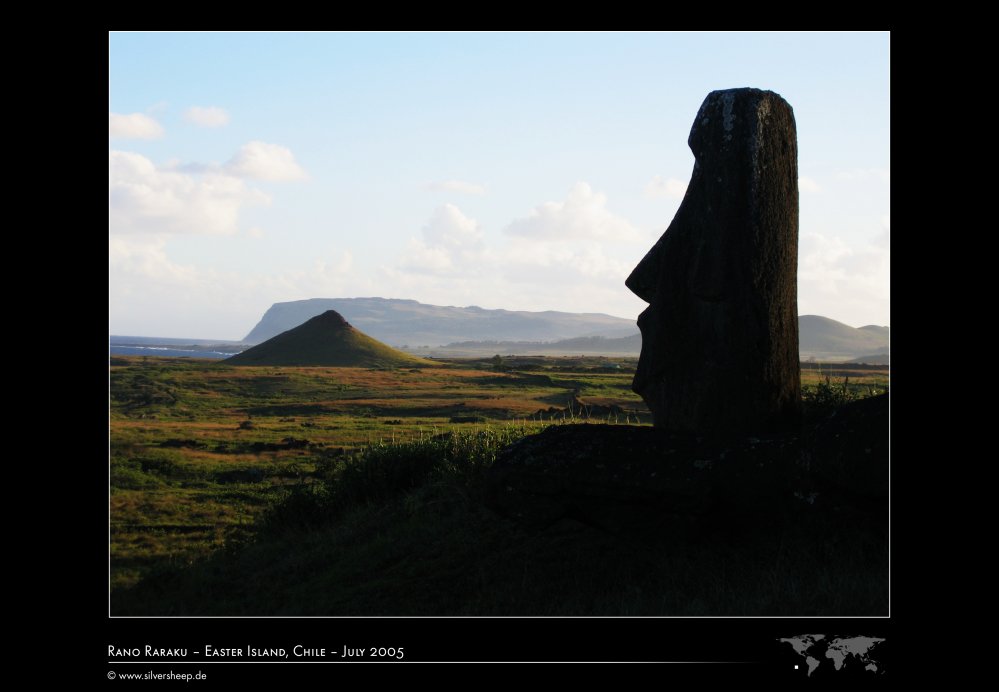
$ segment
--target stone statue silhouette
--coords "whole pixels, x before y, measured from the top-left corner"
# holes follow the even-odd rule
[[[800,419],[800,377],[796,291],[798,224],[798,187],[796,128],[792,107],[774,92],[745,88],[711,92],[700,107],[687,140],[696,160],[686,194],[671,224],[625,282],[629,289],[650,304],[637,320],[644,341],[633,385],[652,411],[655,426],[671,431],[724,436],[774,432],[794,427]]]

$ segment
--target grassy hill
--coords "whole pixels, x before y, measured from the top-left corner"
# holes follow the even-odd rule
[[[856,328],[828,318],[816,315],[800,315],[799,320],[799,350],[802,358],[814,357],[819,358],[854,358],[863,354],[883,353],[887,351],[889,338],[889,328],[872,325]]]
[[[329,367],[398,367],[424,365],[432,365],[430,361],[398,351],[355,329],[336,311],[328,310],[299,326],[282,333],[256,346],[225,360],[226,365],[239,365],[324,366]]]
[[[808,512],[766,528],[751,521],[684,522],[619,535],[568,517],[543,528],[526,526],[496,514],[485,506],[485,478],[501,449],[533,430],[509,427],[490,431],[448,432],[397,445],[381,445],[319,465],[313,483],[299,485],[260,519],[254,537],[191,564],[165,564],[133,587],[113,591],[110,605],[116,615],[199,616],[546,616],[865,615],[887,613],[887,523],[864,512],[846,512],[831,519]]]

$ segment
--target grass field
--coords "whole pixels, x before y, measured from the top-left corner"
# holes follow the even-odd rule
[[[602,359],[509,359],[499,367],[517,367],[516,371],[498,371],[490,360],[440,363],[439,367],[402,369],[237,367],[206,360],[113,356],[110,369],[110,449],[111,589],[132,584],[151,568],[164,564],[184,564],[247,534],[260,514],[298,484],[310,482],[318,464],[372,445],[413,440],[456,428],[473,430],[510,425],[533,416],[539,420],[525,424],[532,429],[552,421],[585,417],[586,406],[619,407],[623,412],[597,417],[600,422],[649,423],[647,408],[630,389],[634,362]],[[546,413],[551,409],[572,409],[564,413]]]
[[[371,498],[336,499],[343,520],[310,528],[301,552],[287,557],[288,527],[326,515],[331,507],[315,502],[335,469],[338,483],[357,469],[388,469],[401,458],[481,458],[485,467],[501,445],[554,423],[587,422],[650,425],[648,410],[630,388],[636,360],[597,358],[507,358],[440,362],[437,367],[386,369],[228,366],[217,361],[142,357],[112,357],[110,371],[110,556],[112,601],[132,602],[131,610],[143,610],[129,594],[143,578],[153,585],[176,579],[238,581],[249,555],[280,566],[301,585],[299,608],[306,609],[316,593],[305,586],[312,579],[358,579],[377,562],[390,558],[368,545],[356,547],[357,533],[401,531],[389,553],[405,550],[408,541],[437,546],[433,555],[406,559],[397,577],[416,583],[438,580],[471,561],[484,570],[498,570],[495,560],[523,558],[538,539],[496,524],[474,500],[475,483],[457,482],[453,466],[444,484],[420,476],[422,485],[386,500],[377,512],[370,509]],[[804,399],[817,411],[840,400],[885,391],[888,371],[837,365],[802,369]],[[598,604],[578,604],[584,612],[675,610],[673,602],[646,602],[657,590],[639,579],[646,596],[614,594]],[[370,593],[347,594],[328,592],[323,612],[393,612]],[[323,576],[298,574],[299,560],[327,562],[344,541],[355,546],[353,557]],[[439,596],[413,612],[465,612],[502,607],[447,601]],[[544,568],[534,577],[524,574],[520,588],[539,595],[533,613],[545,610]],[[589,561],[572,530],[554,539]],[[267,613],[268,602],[249,599],[233,610]],[[696,562],[670,579],[693,580],[704,565]],[[203,604],[199,612],[225,612],[226,599]],[[612,557],[620,548],[608,539],[600,550]],[[604,539],[586,536],[586,551]],[[482,541],[497,549],[479,556]]]

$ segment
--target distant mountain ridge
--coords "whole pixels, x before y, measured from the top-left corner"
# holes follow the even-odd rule
[[[478,307],[433,306],[412,300],[373,298],[314,299],[273,304],[243,341],[257,343],[296,326],[329,309],[335,310],[358,329],[378,340],[424,354],[433,353],[446,356],[481,355],[486,352],[499,353],[639,355],[642,340],[635,321],[599,313],[533,312],[482,309]],[[871,325],[856,328],[819,315],[800,315],[799,320],[799,349],[801,360],[847,360],[888,352],[890,327]]]
[[[831,319],[814,315],[801,315],[799,319],[799,352],[801,360],[846,360],[867,358],[866,362],[888,363],[889,327],[871,325],[855,328]],[[489,351],[503,355],[516,354],[594,354],[618,356],[623,355],[638,356],[641,350],[642,341],[640,334],[620,338],[584,337],[541,343],[519,342],[480,342],[468,341],[449,344],[433,351],[441,355],[458,357],[462,355],[481,355]]]
[[[582,336],[597,336],[616,337],[632,335],[638,332],[635,321],[598,313],[534,312],[484,309],[476,306],[462,307],[426,305],[413,300],[374,298],[342,298],[338,299],[315,299],[277,303],[271,306],[243,341],[249,343],[259,343],[296,326],[327,310],[335,310],[359,330],[392,346],[435,346],[465,340],[551,341]]]
[[[494,354],[505,355],[547,355],[581,355],[586,354],[616,356],[638,356],[641,349],[641,333],[625,337],[611,338],[598,336],[573,338],[548,342],[504,341],[467,341],[448,344],[439,348],[425,350],[439,355],[459,357],[463,354],[470,356]]]
[[[871,354],[888,353],[889,327],[872,325],[855,328],[832,319],[816,315],[801,315],[799,319],[799,351],[803,359],[813,357],[819,360],[826,358],[847,358],[851,359]]]

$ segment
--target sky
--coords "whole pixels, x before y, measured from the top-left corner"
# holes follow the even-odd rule
[[[794,107],[798,135],[800,216],[798,287],[799,314],[819,314],[854,326],[889,325],[890,204],[889,33],[128,33],[109,33],[109,334],[241,340],[274,302],[314,298],[379,297],[416,299],[427,304],[602,313],[634,319],[646,306],[624,286],[624,280],[668,226],[680,203],[694,163],[686,140],[700,104],[712,90],[747,86],[776,91]]]

